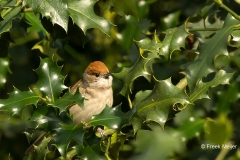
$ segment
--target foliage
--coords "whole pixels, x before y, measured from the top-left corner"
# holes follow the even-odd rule
[[[239,10],[235,9],[240,6],[239,1],[223,1],[219,0],[207,1],[179,1],[115,0],[98,1],[90,0],[47,0],[43,1],[23,0],[0,0],[0,119],[0,131],[1,135],[0,154],[1,159],[67,159],[194,159],[240,159],[239,149],[226,150],[222,148],[215,150],[203,147],[209,145],[239,145],[239,92],[239,70],[240,64],[239,51],[240,43]],[[105,108],[99,115],[95,115],[87,124],[74,124],[68,112],[68,107],[76,103],[82,106],[84,98],[80,92],[71,93],[69,87],[79,80],[86,66],[93,60],[103,60],[114,74],[113,88],[114,92],[114,106]],[[48,134],[41,141],[33,146],[35,151],[24,155],[24,152],[43,131]],[[105,130],[105,136],[99,135],[99,130]]]

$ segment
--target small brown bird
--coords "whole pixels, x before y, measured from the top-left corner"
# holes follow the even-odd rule
[[[71,88],[71,92],[74,94],[79,87],[81,94],[87,99],[85,100],[84,101],[84,107],[82,108],[76,104],[70,107],[69,111],[71,115],[73,115],[74,124],[75,123],[88,122],[92,117],[94,115],[100,114],[107,104],[110,107],[112,107],[113,101],[112,82],[113,78],[112,75],[104,63],[100,61],[96,61],[91,63],[90,63],[88,67],[86,69],[81,80],[80,80]]]
[[[72,106],[69,108],[69,112],[73,117],[73,119],[74,123],[78,124],[82,122],[86,123],[87,122],[91,119],[93,115],[96,115],[100,113],[105,107],[107,105],[112,108],[113,100],[112,82],[113,78],[112,75],[104,63],[100,61],[96,61],[89,64],[84,73],[82,79],[77,82],[71,87],[70,92],[74,93],[79,89],[81,93],[86,99],[84,100],[84,104],[83,108],[82,108],[76,104]],[[36,145],[40,144],[42,140],[45,136],[49,135],[49,133],[45,132],[37,138],[37,140],[27,149],[26,154],[27,154],[31,153],[34,149],[33,144]]]

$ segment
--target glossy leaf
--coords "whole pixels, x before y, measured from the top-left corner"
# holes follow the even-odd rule
[[[90,119],[89,124],[94,126],[101,125],[105,126],[109,129],[120,130],[123,125],[129,124],[129,121],[130,117],[132,114],[131,112],[125,113],[124,114],[121,110],[121,105],[118,105],[118,106],[111,108],[106,106],[102,112],[98,115],[93,116],[91,120]]]
[[[207,94],[206,93],[209,89],[211,87],[216,87],[218,85],[223,84],[221,85],[225,84],[229,84],[229,81],[230,79],[233,75],[233,73],[226,73],[226,71],[222,70],[221,70],[217,72],[215,78],[209,82],[204,83],[204,81],[203,83],[201,79],[200,81],[196,87],[193,92],[190,96],[191,101],[193,102],[199,99],[205,98],[209,98]]]
[[[145,39],[143,39],[139,41],[134,41],[137,43],[138,47],[145,51],[149,51],[155,53],[153,52],[157,52],[158,53],[161,46],[162,45],[159,39],[157,37],[155,32],[154,37],[155,38],[151,40],[147,38]]]
[[[138,5],[139,1],[137,0],[130,0],[132,1],[126,0],[111,0],[113,4],[114,8],[114,11],[118,14],[122,16],[129,15],[131,15],[138,19],[139,18],[138,13]]]
[[[50,137],[44,137],[44,138],[38,146],[34,146],[34,150],[36,150],[30,155],[29,155],[28,159],[31,160],[43,160],[43,159],[45,160],[46,158],[46,154],[48,154],[49,153],[48,146],[49,141],[53,138]]]
[[[174,28],[169,29],[164,32],[166,34],[164,40],[162,41],[162,45],[160,49],[160,53],[158,54],[162,55],[168,59],[171,58],[172,53],[176,50],[180,50],[181,47],[185,48],[185,41],[186,37],[190,35],[186,30],[185,27],[185,25],[182,25],[182,26]]]
[[[61,98],[57,99],[54,103],[50,104],[51,105],[60,109],[60,113],[64,111],[66,111],[66,110],[70,105],[75,104],[77,103],[79,106],[83,106],[84,97],[83,96],[80,92],[75,92],[77,93],[73,94],[69,91],[68,92],[64,94]]]
[[[194,89],[199,81],[205,76],[214,71],[213,67],[212,69],[212,64],[216,55],[223,54],[227,55],[228,54],[227,47],[226,49],[228,37],[232,32],[233,30],[233,26],[238,23],[238,21],[230,15],[228,15],[224,24],[223,29],[219,30],[213,37],[208,40],[205,41],[203,45],[202,43],[199,48],[199,53],[200,53],[199,57],[195,61],[190,63],[187,67],[186,71],[184,72],[187,78],[189,88],[192,93]]]
[[[235,47],[240,47],[240,30],[236,30],[231,33],[232,38],[230,42],[229,43],[230,46]]]
[[[0,102],[0,110],[2,111],[6,111],[10,112],[11,115],[17,114],[21,114],[23,109],[28,105],[32,104],[36,106],[38,101],[40,98],[40,97],[30,90],[28,91],[24,91],[22,92],[20,91],[16,88],[14,88],[14,91],[10,93],[9,94],[9,98],[7,99],[1,99]]]
[[[168,119],[169,112],[172,107],[177,104],[181,104],[182,105],[191,103],[187,95],[180,89],[175,86],[171,83],[171,79],[169,78],[170,79],[160,81],[156,80],[155,81],[155,86],[151,93],[147,92],[146,98],[142,99],[143,97],[138,99],[140,100],[136,103],[136,113],[132,117],[139,118],[143,121],[154,121],[158,123],[159,123],[163,129],[165,124]]]
[[[7,80],[7,74],[9,71],[9,59],[7,58],[0,58],[0,88],[3,87]]]
[[[41,59],[41,62],[39,68],[36,69],[36,71],[39,77],[39,79],[36,85],[37,87],[41,92],[43,94],[42,97],[45,98],[52,103],[59,98],[59,96],[63,89],[66,89],[66,85],[65,87],[63,83],[64,79],[64,76],[61,75],[61,69],[62,67],[57,66],[56,62],[55,62],[49,58],[44,58],[46,59]]]
[[[84,159],[95,160],[93,159],[102,160],[106,160],[106,158],[104,157],[102,157],[95,152],[94,149],[89,146],[88,146],[84,148],[82,153],[81,158]]]
[[[21,7],[15,7],[12,11],[5,16],[1,22],[0,20],[0,34],[2,34],[4,32],[8,32],[12,27],[12,22],[15,17],[18,16],[20,11],[21,11]]]
[[[53,0],[37,1],[27,0],[23,0],[23,6],[27,6],[31,8],[32,8],[35,13],[37,12],[42,14],[42,16],[49,18],[50,18],[54,25],[55,23],[59,25],[67,31],[68,29],[68,16],[69,16],[67,8],[68,10],[68,5],[66,0],[59,0],[57,1]]]
[[[132,94],[133,87],[133,83],[135,79],[141,76],[142,76],[148,80],[149,82],[151,77],[150,73],[148,73],[146,69],[146,64],[153,58],[145,58],[141,56],[140,56],[138,60],[132,67],[128,68],[123,68],[121,72],[113,74],[115,76],[123,82],[123,86],[120,92],[120,94],[124,96],[128,99],[131,108],[131,101],[129,95],[131,92]]]
[[[110,36],[110,32],[111,24],[109,21],[102,17],[97,16],[94,12],[94,4],[97,2],[93,0],[69,0],[68,3],[68,10],[73,21],[75,23],[82,29],[85,34],[86,32],[86,30],[92,28],[98,28],[104,33],[109,36]]]
[[[79,145],[83,145],[83,137],[86,131],[83,128],[83,124],[73,125],[63,125],[62,123],[61,128],[56,129],[57,135],[57,136],[53,138],[55,142],[54,143],[54,144],[57,148],[61,155],[66,158],[66,151],[68,148],[68,146],[72,140],[75,140]]]
[[[35,31],[42,32],[45,36],[47,33],[47,32],[43,26],[42,25],[40,19],[40,14],[35,14],[32,12],[28,12],[24,14],[24,16],[26,19],[28,24],[32,26],[27,29],[28,33],[30,31]]]

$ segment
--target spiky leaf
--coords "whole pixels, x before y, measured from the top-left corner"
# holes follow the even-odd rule
[[[162,41],[162,45],[160,49],[160,53],[159,54],[164,56],[168,59],[171,58],[171,54],[176,50],[180,50],[181,47],[185,48],[185,41],[186,37],[190,35],[186,30],[185,28],[185,24],[179,27],[167,29],[164,33],[166,34],[164,40]]]
[[[66,108],[75,103],[76,103],[80,106],[83,106],[84,97],[83,96],[80,92],[75,92],[77,93],[73,94],[69,91],[68,92],[64,94],[61,98],[57,99],[54,103],[50,104],[51,105],[60,109],[60,113],[67,110],[66,109]]]
[[[212,68],[212,64],[214,59],[216,55],[220,54],[224,54],[227,55],[228,53],[227,48],[224,46],[227,46],[228,41],[228,36],[232,33],[233,29],[233,26],[239,23],[235,18],[230,15],[228,15],[226,19],[225,23],[222,29],[216,32],[216,34],[211,38],[205,41],[204,44],[201,44],[199,50],[200,55],[199,55],[198,59],[193,62],[190,63],[187,67],[185,74],[187,78],[189,88],[192,93],[194,89],[199,81],[205,76],[214,71]]]
[[[229,81],[233,74],[234,73],[226,73],[226,71],[222,70],[221,70],[217,72],[215,78],[209,82],[205,82],[207,83],[202,82],[202,80],[200,80],[199,84],[198,84],[194,90],[194,91],[190,96],[191,101],[193,102],[199,99],[206,98],[208,98],[208,95],[206,93],[209,89],[211,87],[216,87],[217,85],[224,84],[229,84]]]
[[[25,106],[32,104],[36,105],[40,97],[34,93],[33,94],[32,90],[20,92],[17,88],[14,88],[14,91],[9,94],[9,98],[7,99],[1,99],[0,102],[0,110],[3,111],[7,111],[11,113],[11,115],[16,114],[21,114],[22,110],[26,107]]]
[[[4,32],[8,32],[12,27],[12,23],[13,19],[17,17],[18,16],[20,11],[21,11],[21,7],[15,7],[13,10],[4,17],[3,18],[2,22],[1,20],[0,23],[0,34],[2,34]]]
[[[53,138],[55,142],[54,143],[54,144],[57,148],[62,156],[66,158],[66,151],[70,142],[73,140],[75,140],[78,144],[83,145],[83,137],[86,131],[83,128],[83,124],[73,125],[63,125],[62,123],[61,128],[56,129],[57,135],[57,136]]]
[[[86,32],[86,30],[92,28],[98,28],[104,33],[109,36],[110,32],[111,23],[107,20],[104,18],[97,16],[94,12],[94,4],[97,2],[94,0],[69,0],[68,3],[68,10],[73,21],[75,23],[82,29],[85,34]]]
[[[155,81],[155,86],[151,93],[147,92],[146,94],[146,98],[140,98],[138,99],[140,100],[135,102],[136,106],[136,112],[133,116],[133,117],[138,118],[143,121],[154,121],[158,123],[163,127],[164,127],[164,125],[168,119],[170,109],[172,109],[173,105],[180,104],[184,105],[185,104],[189,104],[190,102],[189,98],[188,97],[184,92],[184,91],[178,88],[171,83],[171,79],[169,78],[170,79],[160,81],[156,80]],[[131,122],[135,124],[136,120],[135,118],[134,123],[133,121]],[[137,130],[137,128],[134,129]]]
[[[46,59],[41,59],[40,65],[38,69],[36,69],[36,71],[39,77],[39,79],[36,85],[43,95],[42,97],[53,103],[54,102],[59,98],[59,96],[63,89],[66,89],[66,85],[65,87],[63,83],[64,79],[64,76],[61,75],[61,68],[63,67],[59,67],[54,61],[49,58],[44,58]]]
[[[94,126],[101,125],[105,126],[110,129],[119,130],[120,130],[122,126],[128,124],[129,122],[130,117],[132,114],[131,112],[125,113],[124,114],[121,110],[121,105],[119,105],[113,108],[111,108],[106,106],[104,110],[98,115],[94,116],[89,122],[89,124]]]
[[[50,18],[54,25],[55,23],[59,25],[67,31],[68,27],[68,18],[69,14],[67,9],[67,1],[65,0],[49,0],[41,1],[43,0],[37,1],[27,0],[23,0],[23,6],[27,6],[33,9],[34,12],[36,12],[40,13],[44,16],[48,18]]]
[[[128,99],[130,105],[131,107],[131,102],[129,96],[129,95],[132,91],[133,87],[133,83],[135,79],[142,76],[146,78],[149,82],[151,77],[151,76],[149,72],[147,71],[146,66],[146,64],[153,58],[145,58],[141,56],[140,56],[138,60],[132,67],[128,68],[123,68],[121,72],[113,74],[115,76],[123,82],[123,86],[120,92],[120,94],[124,96]],[[152,54],[151,53],[149,57],[151,57]]]

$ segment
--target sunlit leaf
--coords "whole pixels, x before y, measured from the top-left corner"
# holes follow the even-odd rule
[[[191,103],[187,95],[180,89],[175,86],[171,83],[171,79],[169,78],[170,79],[160,81],[156,80],[155,86],[151,93],[149,95],[149,92],[145,92],[146,96],[143,100],[143,92],[140,99],[138,96],[139,101],[137,102],[136,100],[136,113],[132,117],[139,118],[143,121],[154,121],[158,123],[164,128],[164,126],[167,120],[168,120],[169,112],[173,107],[174,105],[178,104],[178,103],[182,105]]]
[[[222,70],[221,70],[217,72],[215,77],[214,78],[214,79],[209,82],[204,83],[204,81],[203,83],[201,79],[200,81],[196,87],[193,92],[190,96],[190,98],[192,101],[193,102],[199,99],[205,98],[209,98],[207,94],[206,93],[209,89],[211,87],[216,87],[218,85],[223,84],[221,85],[225,84],[229,84],[229,81],[233,74],[234,73],[226,73],[226,71]]]
[[[119,105],[113,108],[107,107],[104,108],[104,109],[100,114],[93,117],[89,122],[89,124],[94,126],[101,125],[105,126],[110,129],[119,130],[120,130],[123,125],[129,124],[129,121],[130,117],[132,114],[131,112],[125,113],[124,114],[121,110],[121,105]]]
[[[69,0],[68,3],[68,10],[70,14],[70,16],[73,20],[73,22],[77,24],[83,31],[85,34],[86,32],[86,30],[92,28],[98,28],[104,33],[109,36],[110,36],[110,32],[111,24],[108,20],[102,17],[97,16],[94,12],[94,4],[97,2],[93,0]]]
[[[231,34],[233,30],[233,26],[239,22],[236,19],[230,15],[228,15],[226,19],[225,23],[222,29],[216,32],[216,33],[213,37],[208,40],[205,41],[203,45],[202,43],[199,48],[199,53],[200,53],[199,57],[195,61],[190,63],[187,67],[186,71],[184,72],[187,78],[189,88],[191,92],[193,91],[199,81],[205,76],[214,71],[213,67],[212,69],[212,64],[214,60],[215,56],[221,54],[228,55],[228,52],[226,47],[227,45],[228,36]]]
[[[17,17],[18,16],[20,11],[21,11],[21,7],[15,7],[12,11],[5,16],[1,22],[0,20],[0,34],[2,34],[4,32],[8,32],[12,27],[12,23],[13,19]]]
[[[53,0],[37,1],[27,0],[23,0],[23,6],[27,6],[31,8],[32,8],[35,13],[37,12],[42,14],[42,16],[49,18],[50,18],[54,25],[55,23],[59,25],[67,31],[68,29],[68,18],[69,14],[67,8],[68,10],[67,1],[65,0]]]
[[[39,79],[36,85],[43,95],[43,98],[45,98],[52,103],[59,98],[59,96],[63,89],[66,89],[66,87],[63,83],[64,79],[64,76],[61,75],[61,68],[63,67],[59,67],[54,61],[49,58],[44,58],[46,59],[41,59],[41,61],[40,65],[36,70],[37,73],[39,77]]]
[[[36,106],[37,103],[40,98],[40,97],[35,94],[32,90],[20,92],[17,88],[14,88],[14,91],[10,93],[9,94],[9,98],[7,99],[1,99],[0,104],[0,110],[3,111],[7,111],[11,113],[11,115],[16,114],[21,114],[23,109],[28,105],[33,104]]]
[[[79,106],[83,106],[84,97],[83,96],[80,92],[75,92],[77,93],[73,94],[69,91],[68,92],[64,94],[61,98],[57,99],[54,103],[50,104],[51,105],[60,109],[60,113],[67,110],[65,109],[67,108],[71,105],[74,104],[78,104]]]
[[[160,53],[158,54],[162,55],[168,59],[170,58],[171,60],[171,56],[174,50],[180,50],[181,47],[185,48],[185,41],[186,37],[190,35],[185,29],[185,25],[182,25],[179,27],[169,29],[164,32],[166,34],[164,40],[162,41],[162,45],[160,49]]]

